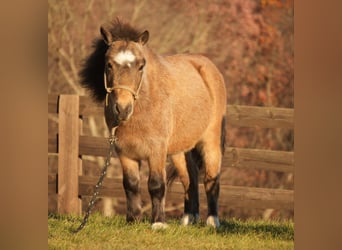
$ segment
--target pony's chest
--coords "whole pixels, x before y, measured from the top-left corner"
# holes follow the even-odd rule
[[[117,135],[117,140],[115,144],[116,151],[118,154],[122,154],[132,159],[139,160],[143,160],[147,159],[150,152],[150,146],[147,139],[139,135],[134,135],[130,133],[119,133],[121,134]]]

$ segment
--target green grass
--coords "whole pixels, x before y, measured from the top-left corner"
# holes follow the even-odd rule
[[[241,249],[294,249],[294,227],[293,222],[287,221],[248,221],[244,222],[234,219],[225,220],[221,218],[221,227],[217,230],[205,226],[204,221],[188,227],[180,226],[178,220],[167,220],[169,226],[166,230],[153,231],[148,220],[133,224],[126,224],[124,216],[105,217],[99,214],[92,214],[87,224],[83,230],[76,234],[72,234],[72,229],[76,229],[82,220],[82,217],[54,215],[52,213],[48,218],[48,245],[49,249],[155,249],[232,249],[236,250]]]

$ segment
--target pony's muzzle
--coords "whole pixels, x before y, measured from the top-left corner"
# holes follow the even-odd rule
[[[131,115],[133,111],[133,105],[131,104],[123,105],[119,103],[115,103],[113,109],[114,113],[118,118],[120,121],[124,121],[128,120]]]

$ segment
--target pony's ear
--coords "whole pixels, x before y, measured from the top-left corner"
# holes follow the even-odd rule
[[[101,25],[100,30],[101,34],[105,43],[108,45],[110,45],[113,41],[113,39],[111,33],[106,29],[102,26]]]
[[[140,34],[138,38],[138,42],[142,44],[142,45],[146,44],[149,38],[149,32],[146,30]]]

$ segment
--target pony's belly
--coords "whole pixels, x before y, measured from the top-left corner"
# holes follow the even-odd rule
[[[208,127],[209,120],[207,112],[202,112],[201,115],[197,115],[201,112],[194,112],[191,116],[189,113],[188,117],[191,119],[184,120],[178,124],[174,125],[178,129],[174,129],[169,141],[168,150],[168,154],[172,154],[180,152],[186,152],[192,149],[200,142],[203,135]],[[201,121],[200,123],[196,121]]]
[[[194,136],[190,137],[188,136],[180,137],[180,136],[170,141],[168,148],[168,154],[175,154],[181,152],[186,152],[194,148],[198,142],[200,137],[198,136]]]
[[[196,144],[193,144],[189,145],[185,146],[187,147],[182,146],[184,147],[179,147],[178,145],[178,147],[173,145],[169,147],[167,154],[170,155],[179,154],[177,153],[185,152],[189,151],[194,148]]]

